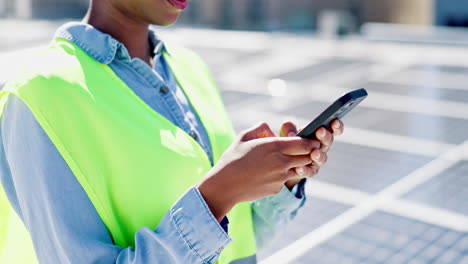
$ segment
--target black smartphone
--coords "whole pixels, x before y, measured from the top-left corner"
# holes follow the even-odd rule
[[[309,124],[297,135],[304,138],[316,138],[315,131],[322,126],[328,129],[331,122],[336,119],[341,119],[362,101],[366,98],[368,94],[365,89],[361,88],[347,93],[343,95],[338,99]]]

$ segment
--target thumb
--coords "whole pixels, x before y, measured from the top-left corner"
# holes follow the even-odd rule
[[[296,136],[296,135],[298,132],[295,124],[291,122],[286,122],[282,124],[280,130],[280,135],[281,137]]]
[[[246,130],[242,133],[241,141],[245,141],[243,142],[249,141],[255,139],[269,137],[276,137],[276,136],[271,129],[268,124],[267,124],[263,122],[258,124],[251,128]]]

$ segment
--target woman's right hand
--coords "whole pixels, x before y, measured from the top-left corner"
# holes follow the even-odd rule
[[[312,163],[310,154],[313,149],[320,149],[320,141],[295,137],[276,137],[267,124],[263,123],[251,129],[242,132],[235,140],[212,169],[207,174],[197,186],[213,214],[219,221],[239,202],[255,200],[279,193],[287,180],[297,175],[294,168],[308,165]]]

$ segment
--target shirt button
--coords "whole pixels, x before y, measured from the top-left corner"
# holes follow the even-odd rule
[[[188,134],[195,140],[197,140],[198,136],[194,131],[192,131]]]
[[[167,86],[163,86],[160,88],[160,92],[164,95],[167,95],[165,94],[169,93],[169,88]]]

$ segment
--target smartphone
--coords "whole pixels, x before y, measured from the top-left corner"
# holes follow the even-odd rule
[[[322,126],[328,129],[332,121],[336,119],[341,119],[362,101],[366,98],[368,94],[365,89],[361,88],[347,93],[343,95],[338,99],[309,124],[297,135],[304,138],[309,138],[311,139],[316,138],[315,131]]]

